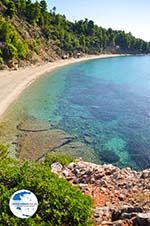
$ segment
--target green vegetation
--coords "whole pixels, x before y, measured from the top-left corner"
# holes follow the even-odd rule
[[[55,152],[51,152],[46,156],[45,160],[45,164],[49,166],[51,166],[53,163],[58,162],[64,166],[70,165],[68,164],[72,162],[73,162],[74,158],[71,156],[60,153]]]
[[[42,163],[28,162],[15,160],[7,157],[7,147],[0,145],[0,210],[0,225],[17,226],[58,226],[88,226],[92,225],[91,220],[92,211],[91,210],[91,199],[83,194],[76,188],[72,186],[65,180],[60,178],[56,175],[51,172],[48,166],[49,164],[47,159],[47,164]],[[24,220],[17,218],[13,215],[9,209],[9,200],[12,194],[19,189],[27,189],[33,192],[37,197],[39,202],[39,206],[37,211],[35,215],[31,218]],[[62,161],[64,162],[64,158]]]
[[[31,0],[0,0],[0,5],[0,65],[10,59],[25,59],[30,60],[34,52],[34,49],[30,43],[30,39],[34,39],[34,46],[38,45],[37,39],[33,36],[36,30],[41,43],[45,43],[41,47],[41,52],[43,51],[47,52],[47,49],[51,47],[57,55],[67,54],[70,56],[74,55],[78,52],[92,54],[107,52],[118,53],[150,53],[150,43],[136,38],[130,33],[126,33],[123,31],[112,30],[111,28],[105,29],[94,24],[94,21],[86,19],[73,22],[68,21],[65,16],[56,12],[56,7],[54,7],[49,12],[47,8],[47,4],[45,0],[32,2]],[[21,29],[29,27],[30,38],[26,34],[28,32],[23,32],[17,28],[16,20],[22,25]],[[40,54],[39,50],[35,53]],[[44,50],[44,45],[47,46]]]
[[[1,45],[0,46],[1,47],[0,52],[1,58],[5,60],[16,58],[16,59],[20,58],[22,59],[26,58],[28,51],[28,47],[25,41],[22,40],[20,36],[16,31],[14,26],[7,20],[4,17],[0,16],[0,41]]]

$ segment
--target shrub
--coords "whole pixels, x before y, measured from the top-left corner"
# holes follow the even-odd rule
[[[35,53],[39,54],[41,48],[41,44],[40,40],[28,39],[26,42],[28,46],[29,46],[31,50],[37,52]]]
[[[68,164],[72,162],[73,162],[74,158],[71,156],[60,153],[52,152],[48,154],[45,159],[45,165],[46,163],[49,167],[50,166],[53,164],[51,163],[58,162],[64,166],[70,165]]]
[[[28,47],[27,43],[23,40],[22,39],[18,32],[16,30],[14,26],[8,21],[1,17],[0,18],[0,42],[6,43],[5,44],[2,51],[0,51],[0,55],[4,58],[2,59],[13,59],[11,58],[19,59],[17,58],[25,59],[28,53]]]
[[[0,55],[0,70],[4,69],[4,62],[2,57]],[[1,55],[1,51],[0,49],[0,53]]]
[[[49,167],[43,163],[27,162],[15,160],[8,158],[1,158],[0,161],[0,225],[15,226],[37,226],[35,225],[42,226],[87,226],[91,225],[91,199],[80,192],[77,188],[72,186],[65,180],[60,178],[49,170]],[[32,191],[37,197],[39,202],[39,206],[37,211],[35,215],[28,219],[21,219],[17,218],[13,215],[9,209],[8,203],[11,196],[14,192],[21,189],[26,189]],[[4,154],[8,151],[4,150]],[[2,147],[0,150],[6,148]]]
[[[8,152],[8,150],[9,146],[7,145],[8,146],[1,144],[0,145],[0,161],[1,161],[6,158],[7,158]]]
[[[16,47],[12,44],[7,44],[7,45],[9,52],[7,53],[9,53],[7,57],[11,59],[14,58],[18,58],[18,52]],[[6,57],[6,56],[5,55],[5,57]]]

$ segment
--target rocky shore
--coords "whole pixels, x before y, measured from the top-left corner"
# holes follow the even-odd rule
[[[79,187],[87,195],[91,196],[93,200],[93,215],[94,221],[97,226],[103,225],[108,226],[108,225],[119,226],[150,226],[150,169],[145,170],[140,172],[134,171],[129,168],[120,169],[112,165],[98,165],[80,160],[77,161],[70,163],[68,167],[63,167],[61,164],[57,163],[52,164],[51,169],[54,173],[57,173],[60,177],[64,177],[71,183]]]

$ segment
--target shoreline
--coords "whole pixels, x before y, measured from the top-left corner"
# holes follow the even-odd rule
[[[127,56],[127,54],[104,54],[102,55],[90,55],[92,56],[87,55],[83,57],[79,58],[72,58],[65,60],[58,60],[53,62],[45,63],[38,65],[30,66],[25,68],[21,68],[15,71],[3,70],[5,71],[0,71],[0,120],[3,116],[3,115],[7,110],[12,103],[17,99],[19,95],[37,79],[44,74],[52,72],[55,69],[72,64],[88,60],[97,59],[109,58],[121,56]]]

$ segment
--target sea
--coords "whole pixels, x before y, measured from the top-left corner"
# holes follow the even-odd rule
[[[10,107],[7,113],[10,122],[17,121],[21,121],[27,119],[33,119],[46,121],[54,125],[55,128],[60,129],[70,134],[78,137],[81,142],[85,142],[88,147],[94,150],[97,162],[102,163],[113,164],[120,167],[130,167],[137,170],[145,169],[150,167],[150,55],[144,56],[128,56],[89,60],[62,67],[42,76],[26,89]]]

